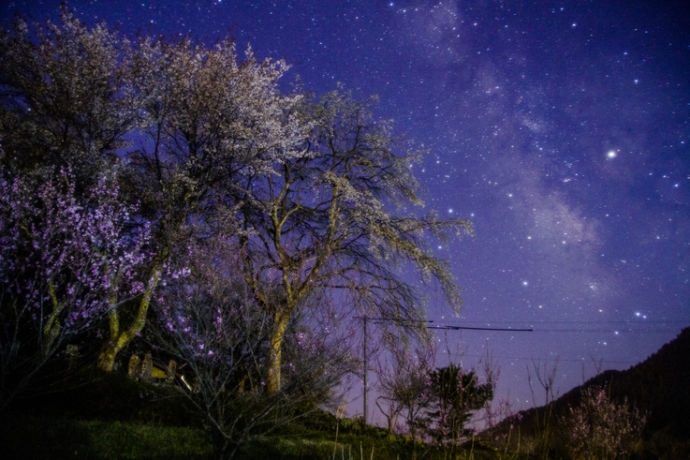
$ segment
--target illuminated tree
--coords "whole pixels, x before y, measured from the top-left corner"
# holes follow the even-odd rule
[[[232,42],[226,39],[209,48],[186,39],[174,44],[143,37],[132,43],[100,25],[88,29],[64,8],[61,24],[30,27],[20,20],[13,30],[0,33],[0,132],[7,147],[1,161],[15,174],[42,174],[43,165],[70,165],[77,179],[77,195],[92,186],[107,165],[128,160],[119,177],[124,202],[140,202],[139,216],[151,223],[153,257],[148,267],[144,292],[135,303],[109,311],[108,335],[98,361],[100,368],[111,371],[120,352],[144,329],[151,299],[177,247],[194,234],[204,237],[231,228],[246,257],[242,268],[246,282],[261,309],[272,317],[267,388],[270,393],[280,389],[283,344],[291,318],[309,306],[307,300],[316,292],[336,294],[350,310],[375,311],[403,320],[423,316],[413,285],[400,273],[412,267],[423,280],[439,283],[453,309],[460,306],[459,290],[445,262],[433,255],[427,236],[445,237],[470,231],[469,223],[457,220],[441,220],[408,207],[421,204],[412,169],[422,152],[392,137],[391,123],[373,119],[369,103],[355,102],[349,95],[335,90],[316,103],[299,95],[282,95],[277,84],[287,68],[283,61],[258,60],[249,47],[241,60]],[[137,140],[131,146],[123,139]]]
[[[111,164],[118,163],[117,150],[125,147],[124,136],[143,123],[143,103],[146,95],[140,90],[144,67],[133,65],[133,50],[129,41],[121,38],[102,24],[89,28],[80,23],[68,9],[63,7],[60,24],[35,25],[33,30],[21,19],[16,22],[13,31],[0,31],[0,80],[1,84],[0,129],[5,150],[0,159],[13,176],[46,181],[46,166],[68,167],[72,173],[75,197],[79,198],[96,183]],[[143,329],[151,297],[159,281],[167,257],[163,247],[150,264],[144,288],[128,325],[124,325],[120,307],[109,309],[109,336],[99,357],[99,365],[106,370],[112,369],[117,354]],[[120,201],[127,201],[124,193],[119,195]]]
[[[390,122],[373,120],[369,103],[355,102],[349,94],[333,91],[320,101],[302,104],[301,115],[313,128],[300,155],[289,157],[274,168],[276,174],[253,176],[244,184],[248,192],[242,207],[243,244],[246,255],[245,277],[263,308],[273,316],[270,357],[271,363],[267,386],[270,392],[280,389],[281,348],[287,326],[293,314],[303,306],[303,300],[316,289],[341,290],[342,306],[351,311],[357,308],[401,319],[419,318],[422,314],[414,288],[401,273],[403,267],[416,269],[423,280],[436,280],[452,307],[460,307],[459,290],[446,263],[433,255],[426,236],[446,237],[471,231],[469,223],[458,220],[438,220],[432,215],[420,217],[406,205],[421,205],[412,169],[418,153],[392,137]],[[269,299],[262,290],[265,279],[279,279],[281,291],[279,300]]]
[[[141,269],[148,264],[150,257],[147,247],[149,238],[148,226],[141,222],[134,224],[131,220],[133,209],[120,203],[118,187],[112,175],[102,177],[93,188],[77,197],[75,191],[75,178],[68,169],[50,174],[48,181],[40,184],[24,179],[11,179],[0,169],[0,302],[0,408],[12,401],[16,395],[25,389],[33,377],[60,349],[66,340],[77,338],[83,332],[94,328],[106,314],[147,293],[149,288],[141,278]]]
[[[135,305],[109,310],[108,335],[98,361],[102,369],[111,370],[119,353],[144,329],[152,296],[171,257],[171,248],[189,236],[190,223],[221,227],[234,217],[231,211],[245,198],[247,177],[270,174],[283,160],[302,154],[294,148],[302,143],[307,132],[293,108],[301,97],[286,97],[279,94],[276,84],[287,68],[283,61],[257,60],[249,48],[240,63],[233,43],[227,39],[210,48],[183,40],[173,45],[145,36],[133,43],[100,24],[90,28],[80,23],[69,10],[63,7],[60,24],[35,25],[32,29],[24,20],[18,20],[12,30],[0,32],[0,132],[6,149],[0,160],[15,175],[46,176],[42,169],[49,165],[69,166],[75,174],[77,195],[92,186],[103,170],[129,156],[129,168],[120,168],[121,198],[126,202],[141,201],[140,216],[151,222],[154,256],[149,266],[147,289]],[[136,139],[140,143],[130,146],[123,139]]]
[[[0,129],[6,154],[2,161],[13,170],[28,171],[49,165],[70,166],[79,180],[94,181],[108,156],[124,145],[123,136],[137,125],[140,118],[141,99],[133,86],[137,70],[132,64],[130,43],[111,31],[102,23],[88,29],[63,6],[60,24],[47,23],[43,26],[37,24],[32,28],[22,19],[18,20],[11,31],[0,30]]]
[[[144,104],[147,123],[143,129],[149,141],[129,154],[132,164],[132,173],[128,180],[133,191],[142,198],[145,216],[156,223],[155,236],[160,248],[161,262],[172,256],[171,251],[178,243],[196,235],[227,234],[229,229],[238,230],[236,207],[250,199],[247,187],[255,177],[270,176],[281,163],[302,153],[295,148],[304,139],[306,129],[292,109],[301,98],[280,96],[276,84],[287,68],[283,61],[257,60],[248,48],[244,62],[240,64],[233,42],[225,40],[210,49],[185,40],[173,45],[145,39],[140,42],[134,59],[138,67],[148,69],[141,81],[141,91],[149,95]]]

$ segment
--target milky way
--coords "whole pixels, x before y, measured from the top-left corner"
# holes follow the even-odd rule
[[[428,316],[439,323],[521,328],[532,327],[535,332],[439,332],[440,365],[449,357],[471,367],[489,349],[502,370],[498,394],[520,408],[532,405],[524,368],[533,362],[559,363],[556,384],[561,393],[592,376],[597,368],[625,369],[647,357],[690,322],[690,16],[676,5],[631,2],[339,1],[97,1],[68,3],[83,22],[103,20],[131,37],[139,31],[175,39],[186,34],[210,44],[229,32],[243,49],[250,42],[259,57],[285,58],[292,67],[285,86],[299,76],[305,89],[323,94],[340,82],[360,97],[379,94],[378,117],[396,119],[396,132],[428,147],[429,156],[414,169],[425,190],[426,207],[444,216],[473,220],[476,237],[435,245],[438,254],[448,259],[463,291],[465,306],[457,319],[437,294],[429,296]],[[5,25],[17,11],[35,19],[57,17],[59,1],[14,1],[1,7]]]

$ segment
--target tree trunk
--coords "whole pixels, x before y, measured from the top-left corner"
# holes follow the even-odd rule
[[[289,314],[284,313],[276,313],[274,317],[274,322],[273,329],[271,333],[271,343],[267,384],[266,390],[270,395],[281,390],[281,368],[282,344],[289,320]]]
[[[149,285],[143,294],[138,307],[136,315],[128,329],[123,331],[120,330],[120,324],[119,311],[113,308],[109,313],[110,339],[104,346],[102,351],[99,356],[97,364],[99,368],[107,372],[112,372],[118,354],[123,349],[143,330],[146,322],[146,318],[152,295],[157,286],[160,279],[160,268],[156,266],[149,281]]]

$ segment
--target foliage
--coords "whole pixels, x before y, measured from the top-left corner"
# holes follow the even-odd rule
[[[49,165],[61,167],[71,166],[80,182],[93,180],[103,168],[108,159],[106,155],[123,146],[123,136],[138,124],[140,118],[141,94],[134,87],[133,75],[138,69],[133,65],[131,43],[121,38],[102,24],[89,28],[79,22],[67,8],[63,7],[60,24],[31,25],[19,18],[11,31],[0,30],[0,129],[7,154],[2,160],[5,166],[15,171],[32,171]]]
[[[5,150],[0,153],[2,172],[1,275],[3,402],[12,399],[8,387],[20,388],[24,379],[7,386],[7,376],[28,376],[56,353],[68,337],[102,342],[96,365],[112,372],[123,351],[143,335],[155,353],[178,359],[195,388],[184,394],[215,433],[219,453],[233,452],[250,438],[273,429],[334,396],[332,389],[353,367],[353,331],[343,326],[344,314],[375,312],[403,321],[425,315],[406,269],[415,269],[419,281],[436,283],[455,310],[461,305],[459,290],[446,262],[434,256],[428,237],[441,239],[472,232],[468,221],[438,219],[409,208],[422,204],[412,166],[425,151],[394,137],[391,122],[374,118],[371,101],[359,102],[340,89],[321,98],[280,92],[277,85],[288,67],[282,60],[258,60],[249,46],[241,58],[232,40],[223,40],[211,47],[184,39],[175,43],[143,36],[131,41],[100,24],[88,28],[63,6],[60,23],[30,24],[19,18],[12,29],[0,31],[0,132]],[[20,348],[38,359],[27,365],[16,360]],[[29,199],[31,187],[39,191],[36,199]]]
[[[129,152],[130,168],[120,168],[125,201],[142,200],[140,215],[151,222],[155,256],[149,270],[145,291],[131,316],[111,309],[107,339],[98,363],[104,370],[111,370],[120,351],[143,331],[152,295],[160,282],[172,247],[188,236],[189,222],[224,225],[227,212],[246,194],[242,178],[274,173],[272,168],[296,153],[295,145],[302,141],[304,131],[297,116],[287,114],[301,97],[279,95],[276,84],[287,67],[282,61],[258,61],[248,48],[243,64],[238,62],[234,44],[227,39],[211,49],[183,40],[173,45],[144,36],[133,43],[100,24],[89,28],[63,7],[60,24],[32,25],[19,18],[13,29],[0,31],[0,131],[6,150],[0,160],[15,175],[41,175],[47,165],[70,165],[77,179],[77,193],[90,186],[110,163],[121,163],[127,139],[150,137],[150,141]]]
[[[81,199],[76,196],[74,176],[70,170],[53,171],[45,183],[37,184],[22,178],[10,179],[4,169],[0,169],[0,327],[0,407],[4,407],[19,392],[23,391],[34,374],[60,349],[64,342],[95,326],[102,317],[145,290],[140,278],[140,269],[149,261],[147,225],[133,225],[131,214],[133,209],[120,203],[118,188],[112,175],[102,177]]]
[[[415,354],[410,353],[407,347],[393,348],[394,363],[381,366],[379,375],[380,399],[388,404],[388,424],[390,432],[393,417],[403,413],[413,443],[421,435],[427,435],[440,446],[449,445],[455,448],[472,432],[466,426],[474,411],[484,408],[487,402],[493,398],[494,381],[489,381],[481,385],[474,370],[463,372],[461,368],[450,363],[447,367],[432,369],[433,350],[427,346],[418,348]]]
[[[333,91],[318,101],[307,100],[299,108],[306,125],[313,127],[304,142],[302,154],[288,157],[274,168],[276,174],[252,177],[245,188],[250,190],[240,216],[242,227],[247,231],[243,241],[245,277],[262,307],[274,316],[271,344],[271,374],[267,383],[270,391],[280,388],[281,349],[287,324],[294,312],[306,307],[304,301],[312,292],[320,290],[335,291],[344,305],[351,305],[350,310],[378,313],[403,320],[422,316],[414,286],[399,274],[401,264],[416,269],[423,280],[436,280],[453,307],[458,308],[460,304],[459,290],[445,262],[432,254],[425,236],[447,237],[471,230],[469,223],[458,220],[438,220],[432,215],[416,218],[406,206],[421,204],[411,165],[416,159],[417,152],[393,138],[389,122],[374,120],[369,103],[355,102],[348,93]],[[279,298],[267,296],[262,287],[275,285],[279,286]],[[395,215],[386,209],[394,205],[408,214]]]
[[[433,409],[430,415],[435,424],[431,430],[432,437],[439,443],[449,442],[452,446],[457,446],[462,437],[472,433],[464,427],[471,415],[472,411],[480,409],[493,397],[493,388],[492,383],[480,384],[474,371],[463,372],[460,368],[451,363],[447,367],[436,369],[430,373],[430,384],[433,400]]]
[[[601,387],[589,387],[583,391],[582,398],[579,405],[571,408],[569,418],[562,420],[568,427],[571,434],[570,439],[570,446],[575,456],[582,456],[615,457],[629,453],[631,444],[639,438],[646,421],[646,416],[630,406],[626,400],[620,403],[616,403],[609,398],[605,389]]]

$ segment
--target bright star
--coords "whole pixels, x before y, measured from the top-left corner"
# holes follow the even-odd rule
[[[614,150],[609,150],[606,155],[608,159],[615,159],[617,156],[617,152]]]

